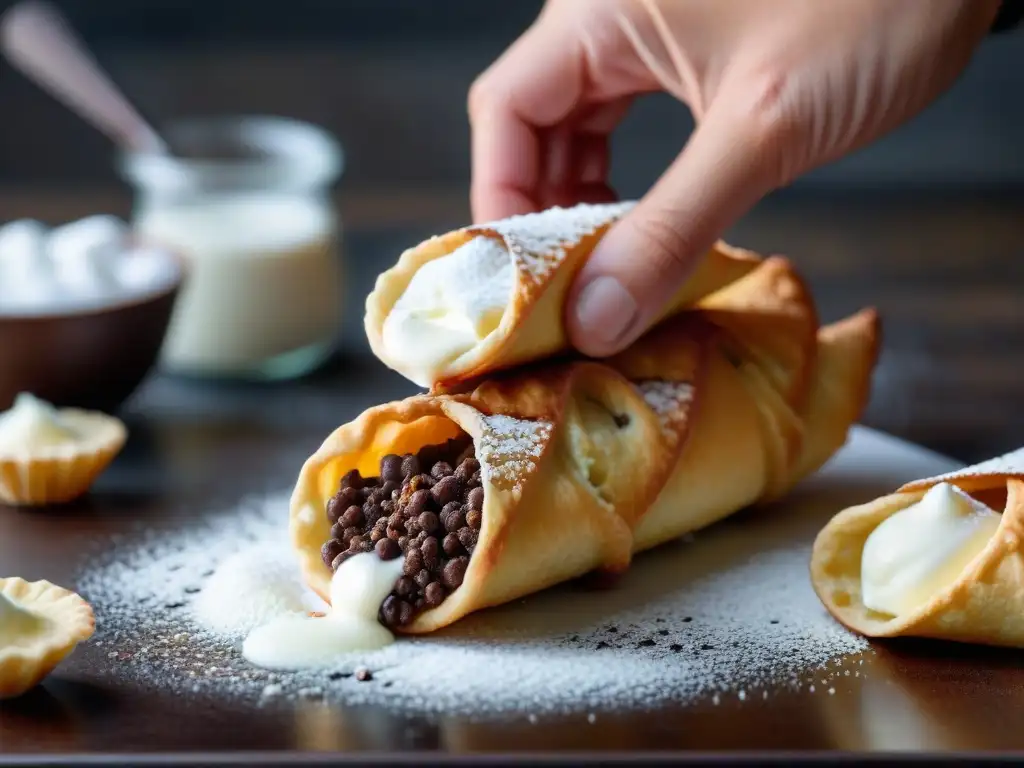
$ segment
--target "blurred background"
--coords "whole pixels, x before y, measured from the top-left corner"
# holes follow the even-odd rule
[[[867,422],[968,461],[1024,443],[1024,401],[1017,353],[1024,338],[1024,93],[1024,37],[1008,33],[988,39],[965,77],[943,99],[911,124],[851,158],[814,173],[766,201],[728,234],[737,245],[790,255],[810,279],[826,321],[870,303],[884,311],[886,345]],[[343,246],[342,360],[362,359],[368,353],[361,325],[362,301],[374,278],[407,246],[468,221],[469,137],[464,101],[469,83],[534,19],[540,0],[292,0],[285,4],[250,0],[63,0],[58,3],[113,77],[154,124],[189,115],[256,113],[298,118],[322,126],[339,140],[345,153],[345,169],[333,193],[344,224]],[[30,216],[55,223],[98,211],[129,215],[132,194],[115,172],[110,142],[6,65],[0,63],[0,220]],[[649,97],[638,104],[615,137],[612,182],[622,197],[640,196],[678,150],[692,125],[686,108],[665,97]]]

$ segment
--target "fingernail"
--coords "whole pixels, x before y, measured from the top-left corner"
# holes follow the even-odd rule
[[[617,279],[609,276],[599,276],[586,285],[579,294],[576,307],[576,317],[581,333],[594,342],[594,347],[611,348],[631,329],[638,315],[638,306],[633,297]]]

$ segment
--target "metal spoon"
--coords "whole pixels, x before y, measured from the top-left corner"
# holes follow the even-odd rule
[[[12,65],[107,136],[123,149],[134,152],[167,153],[167,145],[129,102],[95,60],[58,10],[42,0],[28,0],[11,7],[0,19],[0,49]]]

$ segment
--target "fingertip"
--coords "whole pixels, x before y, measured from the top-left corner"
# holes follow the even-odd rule
[[[637,334],[637,329],[642,321],[639,302],[615,276],[604,274],[589,275],[581,273],[575,281],[566,305],[564,320],[570,342],[575,349],[588,356],[600,358],[615,354],[629,345]]]

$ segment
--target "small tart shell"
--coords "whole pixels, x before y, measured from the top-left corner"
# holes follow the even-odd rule
[[[86,493],[98,477],[122,449],[127,439],[127,428],[118,418],[99,412],[68,408],[60,410],[61,419],[83,436],[79,440],[36,450],[29,450],[19,453],[0,453],[0,503],[30,506],[70,502]]]
[[[21,608],[46,621],[46,627],[30,643],[6,646],[0,646],[0,699],[16,697],[33,688],[81,643],[91,637],[95,628],[94,614],[90,605],[77,594],[46,581],[28,582],[18,577],[0,578],[0,593]]]

